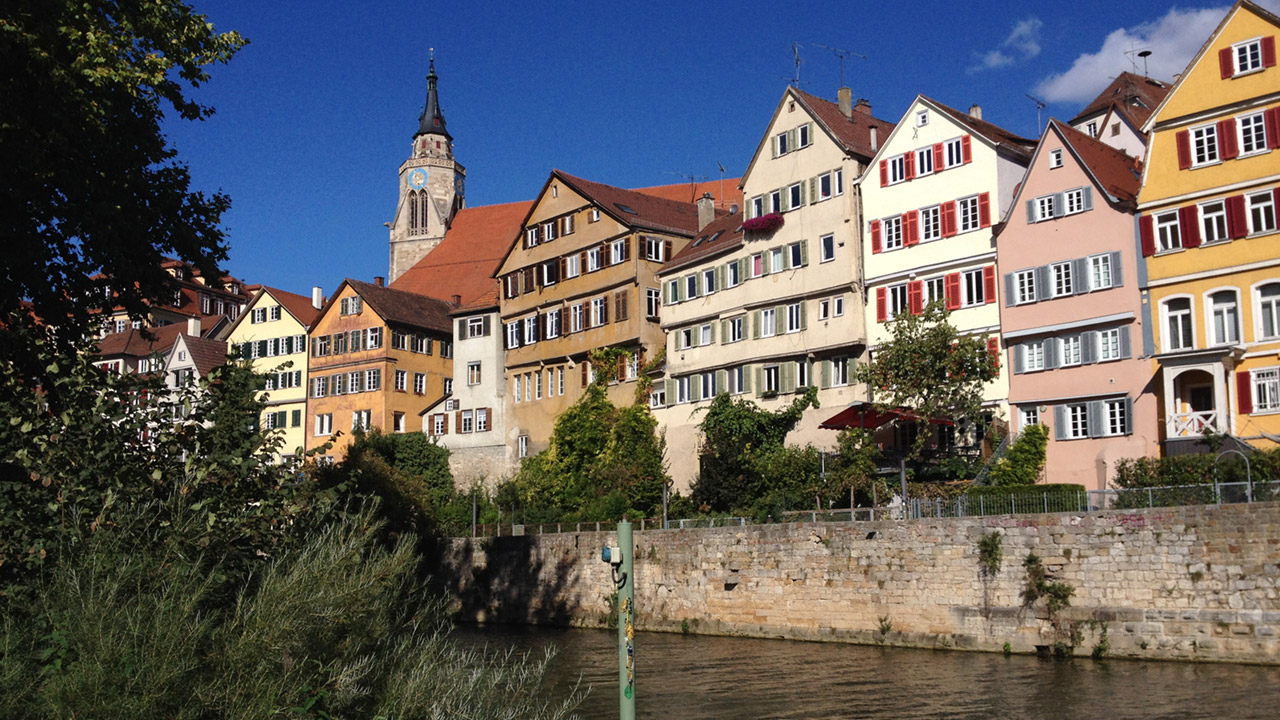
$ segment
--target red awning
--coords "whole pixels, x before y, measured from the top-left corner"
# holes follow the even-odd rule
[[[820,424],[819,428],[840,430],[848,428],[876,429],[888,423],[898,420],[918,421],[919,416],[905,409],[878,410],[872,403],[856,402],[851,404],[839,413]],[[949,426],[954,425],[953,421],[944,419],[930,419],[931,424]]]

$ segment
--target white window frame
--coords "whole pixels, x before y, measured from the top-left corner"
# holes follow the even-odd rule
[[[689,376],[676,378],[676,391],[675,404],[684,404],[689,403],[691,398],[690,391],[691,385]]]
[[[928,242],[942,238],[940,206],[935,205],[920,209],[918,224],[919,224],[920,242]]]
[[[725,285],[726,289],[735,287],[741,283],[740,265],[738,261],[732,261],[726,264],[725,276],[726,280]]]
[[[419,395],[425,395],[427,373],[414,373],[414,394]]]
[[[403,392],[407,392],[408,382],[408,372],[404,370],[395,370],[394,375],[394,387],[395,391]]]
[[[850,381],[850,360],[846,357],[837,357],[830,360],[830,386],[836,387],[848,386]]]
[[[1199,218],[1202,244],[1220,243],[1231,239],[1227,228],[1226,207],[1224,198],[1198,204],[1197,211]]]
[[[1066,427],[1061,429],[1061,436],[1065,439],[1084,439],[1089,437],[1088,426],[1088,403],[1072,403],[1066,405],[1064,416]]]
[[[835,242],[833,233],[819,237],[820,259],[820,263],[825,263],[835,260]]]
[[[1268,151],[1264,111],[1239,116],[1236,123],[1238,136],[1239,158],[1264,153]]]
[[[1057,216],[1054,200],[1055,195],[1046,195],[1034,198],[1035,216],[1035,222],[1042,222],[1052,219]]]
[[[1247,209],[1246,214],[1248,221],[1250,235],[1274,232],[1278,225],[1277,209],[1273,190],[1268,189],[1261,192],[1257,192],[1246,196]]]
[[[787,206],[788,210],[794,210],[803,206],[803,196],[802,183],[795,183],[787,187]]]
[[[1019,345],[1023,358],[1023,372],[1031,372],[1042,371],[1046,369],[1046,341],[1042,340],[1036,340],[1023,343]]]
[[[1072,264],[1069,260],[1050,264],[1050,271],[1052,286],[1052,293],[1053,297],[1059,297],[1073,295],[1075,288]]]
[[[906,181],[905,154],[899,154],[888,159],[888,184],[892,185]]]
[[[581,274],[580,257],[576,252],[565,257],[565,266],[564,279],[576,278]]]
[[[791,333],[800,332],[804,323],[804,303],[792,303],[787,306],[787,325],[786,332]]]
[[[901,216],[895,216],[882,219],[881,224],[881,247],[882,251],[888,251],[902,248],[904,245],[902,222]]]
[[[314,433],[315,437],[332,435],[333,431],[333,417],[332,413],[315,414]]]
[[[715,267],[702,270],[702,287],[704,296],[713,294],[717,291],[716,282],[716,276]]]
[[[1059,366],[1064,367],[1078,366],[1082,364],[1082,350],[1083,340],[1081,335],[1066,335],[1059,338],[1057,343],[1059,355],[1057,359]]]
[[[1269,367],[1250,370],[1253,405],[1253,414],[1267,413],[1280,411],[1280,367]]]
[[[1038,300],[1036,284],[1037,274],[1036,268],[1014,271],[1015,305],[1033,303]]]
[[[626,237],[612,241],[610,248],[610,264],[613,265],[621,264],[624,260],[627,240]]]
[[[764,258],[763,253],[755,253],[748,258],[749,269],[749,275],[752,280],[763,276],[763,272]]]
[[[657,288],[646,288],[646,317],[650,319],[656,319],[660,317],[661,300],[662,302],[661,291]]]
[[[1164,213],[1153,215],[1153,224],[1157,253],[1172,252],[1183,248],[1179,219],[1176,210]]]
[[[886,288],[886,313],[887,319],[891,321],[903,314],[910,314],[908,283],[900,283],[891,285]]]
[[[1115,286],[1114,269],[1111,265],[1111,253],[1103,253],[1098,255],[1089,256],[1087,260],[1088,266],[1089,291],[1108,289]]]
[[[1208,166],[1220,162],[1220,150],[1216,123],[1190,128],[1189,133],[1193,168]]]
[[[986,304],[984,271],[983,267],[961,272],[961,281],[962,307],[974,307]]]
[[[560,337],[561,323],[561,310],[558,308],[547,311],[546,315],[545,328],[545,339],[554,339]]]
[[[1233,44],[1231,49],[1233,77],[1249,74],[1263,70],[1262,60],[1261,37],[1251,39]]]
[[[772,337],[776,334],[776,311],[773,307],[760,310],[760,322],[761,326],[759,334],[761,338]]]
[[[744,334],[745,316],[741,315],[730,319],[726,323],[726,337],[722,340],[726,343],[738,342],[744,339]]]
[[[479,361],[468,362],[467,369],[467,384],[470,386],[480,385],[482,378],[482,363]]]
[[[1096,336],[1098,362],[1105,362],[1121,359],[1121,341],[1120,336],[1121,332],[1119,328],[1110,328],[1097,331]]]
[[[780,392],[780,366],[776,365],[769,365],[762,368],[761,377],[761,386],[760,391],[765,394],[776,394]]]
[[[931,175],[935,172],[934,163],[934,158],[932,146],[929,146],[915,150],[915,171],[916,177]]]
[[[1050,151],[1050,161],[1049,165],[1050,169],[1055,169],[1063,167],[1064,163],[1063,156],[1063,149],[1054,149]]]
[[[1256,340],[1272,340],[1280,338],[1280,279],[1270,279],[1256,284],[1252,289],[1252,293],[1254,300],[1254,331]],[[1266,289],[1273,286],[1277,288],[1276,294],[1269,298],[1264,298],[1262,293]],[[1270,319],[1271,329],[1269,333],[1266,328],[1268,319]]]
[[[965,197],[957,200],[957,233],[963,233],[981,229],[980,206],[979,195]]]
[[[1161,300],[1160,312],[1161,322],[1161,340],[1165,352],[1169,352],[1194,349],[1197,345],[1193,298],[1188,295],[1174,295]],[[1180,342],[1175,345],[1170,323],[1174,317],[1178,317],[1179,327],[1178,335]],[[1170,304],[1176,301],[1185,301],[1187,306],[1185,311],[1181,310],[1170,312]]]
[[[600,270],[602,265],[601,249],[597,246],[589,249],[587,252],[587,272],[594,272]]]
[[[1241,340],[1241,315],[1239,291],[1233,287],[1221,287],[1208,290],[1204,294],[1206,326],[1210,346],[1226,346],[1239,344]],[[1221,313],[1223,321],[1223,326],[1226,336],[1220,336],[1218,332],[1218,318]],[[1231,302],[1221,303],[1215,300],[1215,296],[1230,296]]]
[[[1019,420],[1018,429],[1020,431],[1032,426],[1040,423],[1040,414],[1038,405],[1025,405],[1018,407],[1018,416]]]
[[[523,336],[522,340],[524,346],[532,345],[538,341],[538,332],[539,316],[536,314],[523,318]]]
[[[1061,208],[1063,216],[1077,214],[1085,211],[1084,196],[1085,188],[1075,188],[1064,193],[1064,207]]]
[[[600,298],[592,298],[590,308],[590,324],[593,328],[605,325],[603,321],[607,299],[602,297]]]
[[[1101,404],[1103,417],[1098,420],[1101,431],[1101,435],[1107,437],[1128,435],[1129,419],[1125,416],[1128,412],[1128,403],[1127,398],[1105,399]]]
[[[963,142],[962,137],[957,137],[944,142],[945,160],[946,168],[952,168],[963,164]]]

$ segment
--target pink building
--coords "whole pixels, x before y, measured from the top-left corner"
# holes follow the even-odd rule
[[[1046,128],[997,244],[997,261],[1004,288],[1001,325],[1012,373],[1008,398],[1015,432],[1037,422],[1050,428],[1045,480],[1054,483],[1079,483],[1090,489],[1105,488],[1119,458],[1158,454],[1158,414],[1153,379],[1151,328],[1144,324],[1139,275],[1143,270],[1136,237],[1134,211],[1139,182],[1139,161],[1055,120]]]

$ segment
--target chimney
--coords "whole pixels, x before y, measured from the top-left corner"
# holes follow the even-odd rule
[[[450,301],[451,305],[456,308],[460,306],[461,302],[461,294],[453,294]]]
[[[872,107],[869,101],[861,97],[857,102],[854,108],[857,112],[870,116],[872,113]]]
[[[377,287],[385,287],[385,278],[382,276],[374,276],[374,285]]]
[[[841,87],[838,91],[838,106],[840,113],[847,118],[851,118],[853,108],[852,103],[852,93],[850,88],[846,87]]]
[[[186,335],[194,337],[201,337],[201,320],[199,316],[188,318]]]
[[[321,286],[313,286],[312,291],[312,305],[317,311],[323,307],[324,301]]]
[[[977,104],[973,104],[970,108],[968,114],[973,118],[977,120],[981,120],[983,119],[981,106]]]
[[[713,196],[708,192],[704,192],[703,196],[697,200],[698,227],[700,231],[715,219],[715,210]]]
[[[878,128],[873,125],[870,128],[869,138],[871,151],[874,152],[878,150]]]

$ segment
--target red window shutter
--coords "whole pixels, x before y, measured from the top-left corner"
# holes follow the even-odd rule
[[[951,237],[957,235],[956,210],[956,206],[954,200],[943,204],[941,207],[941,218],[942,232],[944,237]]]
[[[1273,190],[1273,202],[1275,207],[1280,208],[1280,187]]]
[[[882,249],[881,224],[881,220],[873,220],[871,223],[871,230],[872,250],[873,254],[880,253]]]
[[[876,306],[877,322],[885,322],[887,317],[887,303],[886,288],[881,287],[876,289]]]
[[[448,426],[447,418],[447,414],[441,414],[442,421],[441,425],[442,429],[442,435],[447,435],[449,431]]]
[[[918,234],[918,210],[913,210],[906,213],[902,216],[902,222],[905,246],[912,246],[918,244],[919,239]]]
[[[1198,218],[1198,211],[1196,206],[1192,205],[1179,208],[1179,214],[1180,228],[1183,247],[1188,248],[1199,247],[1201,240]]]
[[[579,271],[580,275],[586,275],[588,266],[587,263],[587,257],[588,253],[585,251],[579,252]]]
[[[935,143],[932,147],[934,166],[934,172],[939,172],[944,169],[944,145],[941,143]]]
[[[887,186],[888,182],[888,165],[887,160],[881,160],[880,165],[880,183],[882,187]]]
[[[1238,144],[1236,132],[1236,123],[1234,118],[1228,118],[1217,122],[1217,132],[1221,158],[1224,159],[1235,159],[1239,154]]]
[[[581,374],[581,385],[585,388],[588,384],[588,368],[589,358],[585,358],[580,362]]]
[[[623,261],[629,261],[631,258],[631,252],[632,238],[627,238],[623,240]]]
[[[1264,112],[1264,122],[1265,132],[1267,136],[1267,146],[1271,149],[1280,149],[1280,107],[1275,107]]]
[[[944,286],[945,294],[945,302],[947,310],[952,310],[959,309],[961,305],[961,282],[959,273],[950,273],[945,276]]]
[[[1189,131],[1184,130],[1176,132],[1175,136],[1179,167],[1180,170],[1185,170],[1190,168],[1192,163]]]
[[[922,281],[916,281],[909,282],[908,289],[908,293],[909,309],[912,315],[919,315],[923,310],[923,292]]]
[[[980,226],[984,228],[991,226],[991,217],[989,196],[989,192],[984,192],[979,195],[979,214]]]
[[[1234,239],[1243,238],[1248,234],[1248,230],[1246,218],[1245,199],[1243,195],[1228,196],[1225,201],[1228,230],[1229,236]]]
[[[1261,39],[1261,47],[1262,63],[1264,67],[1272,67],[1276,65],[1276,53],[1275,36],[1266,36]]]
[[[462,411],[458,410],[455,414],[455,430],[458,434],[462,432]]]
[[[987,341],[987,347],[991,360],[993,368],[998,372],[1000,368],[1000,354],[1001,354],[998,337],[989,337]]]
[[[616,377],[619,382],[625,381],[626,357],[627,356],[619,355],[616,364]]]
[[[904,155],[905,175],[907,180],[913,179],[916,175],[915,170],[915,154],[913,151],[909,151]]]
[[[1144,257],[1148,257],[1155,254],[1155,245],[1153,216],[1149,215],[1143,215],[1139,221],[1140,235],[1142,252]]]
[[[1252,396],[1252,385],[1250,372],[1246,370],[1236,371],[1237,397],[1238,414],[1251,414],[1253,411]]]
[[[1226,79],[1231,78],[1234,73],[1234,66],[1232,54],[1232,48],[1224,48],[1219,51],[1219,59],[1221,78]]]
[[[995,265],[990,265],[983,268],[984,293],[985,303],[992,303],[996,302],[996,280]]]
[[[972,162],[971,139],[970,135],[966,135],[961,138],[962,152],[962,164],[966,164]]]
[[[671,240],[664,240],[664,248],[663,261],[669,261],[672,257],[673,245]]]

